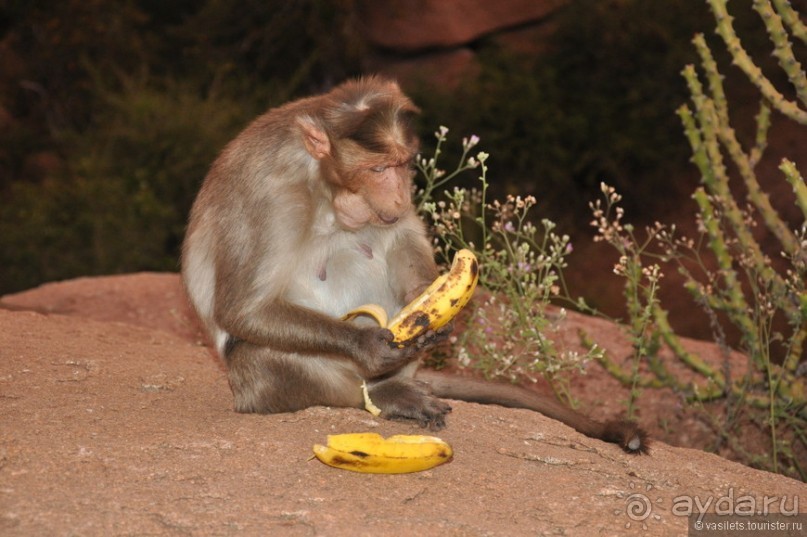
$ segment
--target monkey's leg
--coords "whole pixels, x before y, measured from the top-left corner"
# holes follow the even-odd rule
[[[232,345],[226,354],[229,381],[234,397],[235,410],[239,412],[273,413],[294,411],[313,406],[362,407],[361,378],[356,372],[355,365],[350,362],[332,358],[300,355],[252,345],[245,342],[239,342]]]
[[[445,427],[445,417],[452,410],[449,404],[431,395],[428,385],[401,374],[379,380],[369,382],[369,395],[374,404],[381,409],[381,417],[393,420],[412,420],[422,426],[434,430],[439,430]]]

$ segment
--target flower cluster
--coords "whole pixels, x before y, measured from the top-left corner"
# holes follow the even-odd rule
[[[621,222],[624,215],[624,209],[616,205],[621,200],[621,196],[615,191],[614,187],[601,183],[600,187],[606,199],[606,204],[604,209],[602,205],[602,200],[597,200],[589,204],[594,218],[589,224],[597,229],[597,233],[594,238],[595,243],[602,241],[611,243],[625,231]],[[614,215],[610,214],[613,209]]]
[[[430,218],[435,234],[435,247],[444,260],[448,261],[453,251],[460,248],[470,248],[480,261],[480,282],[485,298],[471,303],[468,329],[454,340],[459,365],[478,368],[488,377],[504,377],[512,380],[535,379],[539,374],[560,384],[559,373],[572,368],[581,368],[601,351],[595,347],[586,354],[558,348],[549,336],[565,318],[565,310],[549,307],[553,300],[567,298],[561,270],[566,267],[566,257],[574,251],[569,236],[555,233],[555,224],[544,218],[537,227],[529,216],[539,201],[533,196],[507,195],[504,200],[487,201],[487,153],[469,154],[480,142],[476,135],[462,140],[463,155],[455,171],[449,174],[441,173],[437,161],[449,130],[442,128],[435,133],[438,142],[434,157],[419,159],[419,167],[427,182],[420,192],[420,207]],[[433,200],[435,189],[460,172],[471,169],[479,170],[480,187],[443,190],[443,199]]]

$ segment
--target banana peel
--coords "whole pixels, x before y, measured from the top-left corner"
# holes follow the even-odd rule
[[[361,387],[365,408],[368,412],[374,416],[378,416],[382,413],[381,409],[374,404],[370,398],[369,391],[367,386],[366,381],[362,381]]]
[[[433,436],[419,435],[395,435],[385,439],[379,433],[348,433],[350,434],[328,435],[327,445],[315,444],[313,448],[314,456],[324,463],[335,468],[364,473],[391,474],[411,473],[430,469],[453,460],[453,451],[450,445],[441,439]]]
[[[378,304],[367,304],[352,310],[342,317],[343,320],[350,320],[360,315],[370,315],[380,326],[385,327],[393,333],[393,342],[400,346],[416,338],[428,330],[437,330],[449,323],[470,300],[477,285],[479,274],[478,262],[474,254],[469,249],[463,249],[456,252],[449,271],[437,277],[427,289],[402,309],[399,313],[389,320],[386,311]]]

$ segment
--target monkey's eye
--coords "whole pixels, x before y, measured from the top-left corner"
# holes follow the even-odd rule
[[[386,166],[380,165],[378,166],[371,167],[371,171],[376,173],[380,173],[386,170]]]

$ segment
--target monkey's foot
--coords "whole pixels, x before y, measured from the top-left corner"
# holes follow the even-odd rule
[[[451,405],[425,392],[422,384],[408,379],[392,378],[377,382],[370,387],[369,392],[374,404],[381,409],[381,417],[392,420],[415,421],[422,427],[437,431],[444,428],[446,416],[451,410]]]

